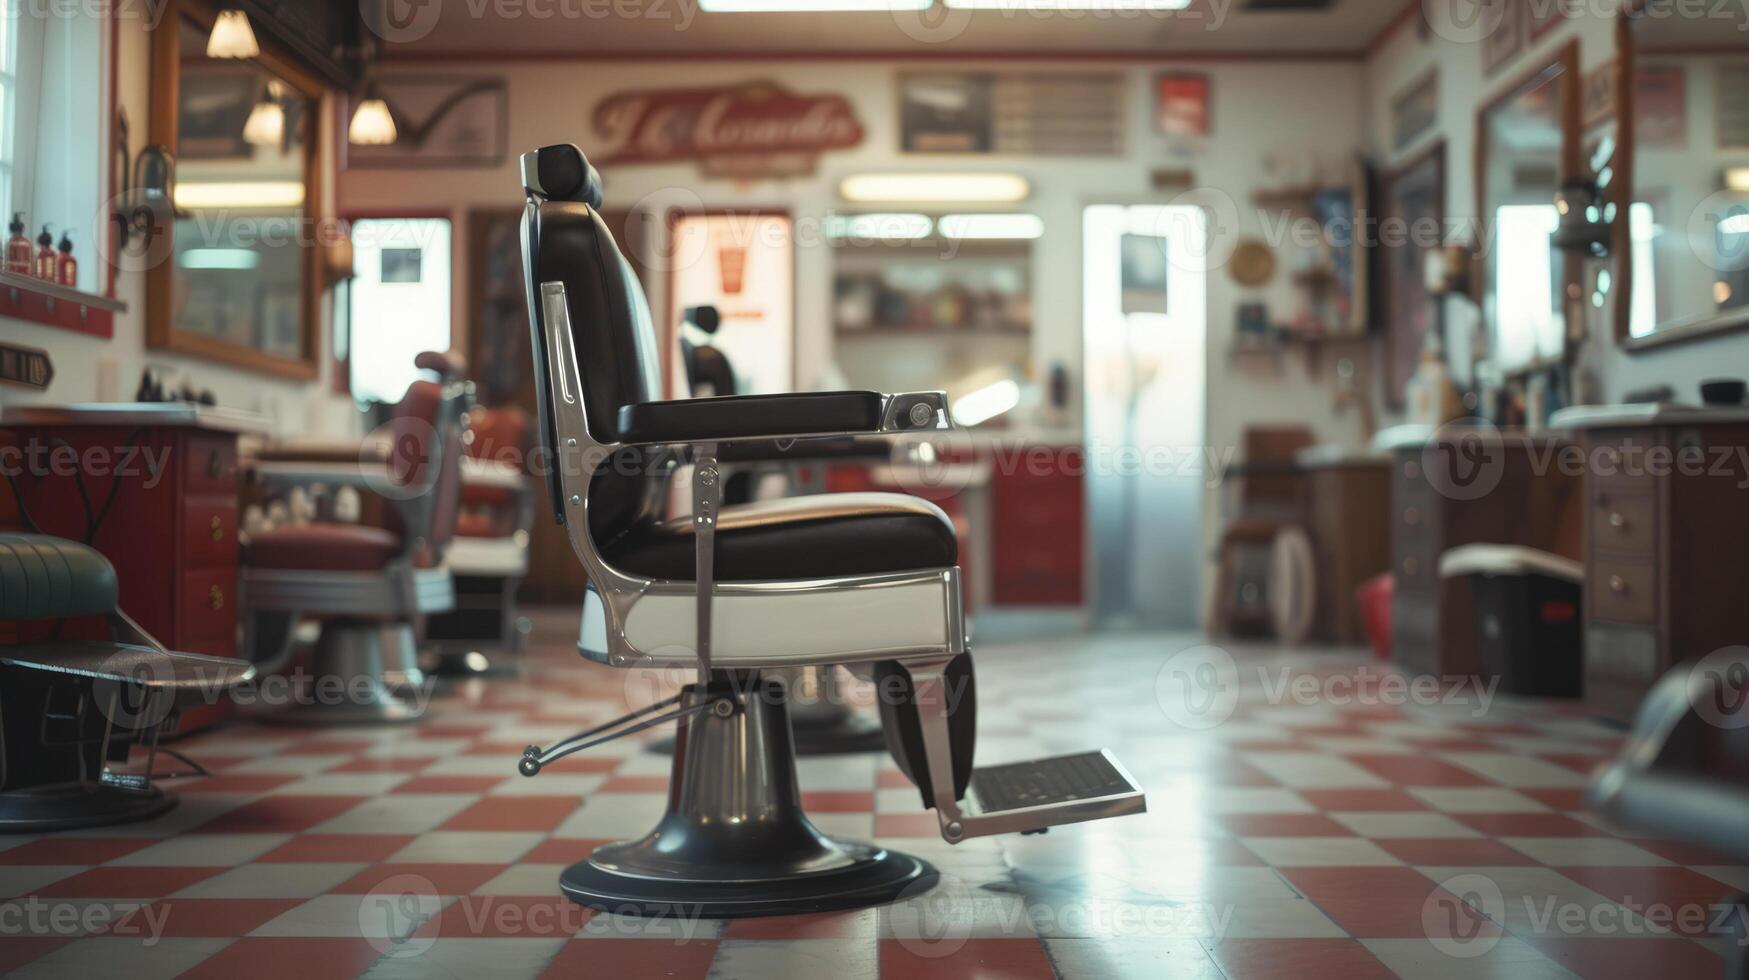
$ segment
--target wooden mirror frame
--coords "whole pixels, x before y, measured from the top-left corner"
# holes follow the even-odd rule
[[[1616,22],[1616,72],[1615,87],[1618,175],[1611,189],[1609,200],[1616,205],[1617,218],[1611,229],[1614,287],[1614,334],[1618,347],[1631,354],[1749,329],[1749,309],[1717,314],[1698,321],[1653,332],[1645,337],[1631,337],[1634,280],[1631,233],[1631,208],[1634,200],[1637,150],[1635,86],[1636,52],[1633,42],[1634,21],[1645,13],[1649,0],[1625,0]]]
[[[1541,76],[1559,67],[1565,79],[1559,111],[1562,134],[1562,144],[1559,183],[1572,179],[1583,171],[1582,123],[1583,83],[1579,40],[1574,38],[1560,47],[1553,58],[1514,78],[1479,107],[1475,119],[1474,175],[1475,213],[1480,221],[1489,222],[1486,187],[1488,155],[1490,151],[1487,122],[1489,114],[1511,101]],[[1572,312],[1574,291],[1582,281],[1583,271],[1579,262],[1563,260],[1561,271],[1565,294],[1559,297],[1568,319],[1562,333],[1562,354],[1554,361],[1542,361],[1503,372],[1507,378],[1522,378],[1555,368],[1569,361],[1574,354]],[[1489,285],[1487,267],[1490,257],[1484,252],[1479,255],[1472,295],[1483,311],[1483,326],[1491,350],[1495,349],[1494,325],[1485,314]],[[1497,244],[1478,243],[1493,249]]]
[[[317,315],[327,283],[322,273],[321,248],[312,244],[299,244],[303,286],[300,297],[300,340],[298,357],[285,357],[174,326],[174,262],[170,256],[147,271],[146,340],[148,349],[171,351],[295,380],[309,380],[318,377],[319,325]],[[152,29],[150,113],[147,142],[169,147],[174,156],[179,145],[180,35],[184,20],[210,31],[219,7],[211,0],[165,0],[158,24]],[[315,73],[258,32],[261,55],[251,60],[308,99],[312,107],[304,149],[305,203],[299,215],[302,221],[320,226],[326,218],[322,164],[333,157],[328,124],[332,93]]]

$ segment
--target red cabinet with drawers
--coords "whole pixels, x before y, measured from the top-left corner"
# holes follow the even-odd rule
[[[994,605],[1002,606],[1071,606],[1084,602],[1085,492],[1083,453],[1078,447],[1033,447],[1027,450],[999,452],[991,476],[992,513],[991,572]]]

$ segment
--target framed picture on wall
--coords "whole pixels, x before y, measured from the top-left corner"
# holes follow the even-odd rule
[[[1428,336],[1439,329],[1438,304],[1428,290],[1426,270],[1430,256],[1436,254],[1443,244],[1446,148],[1443,140],[1385,179],[1380,214],[1378,262],[1381,278],[1379,294],[1384,307],[1386,363],[1382,376],[1388,405],[1402,408],[1406,383],[1415,372]]]
[[[1634,127],[1636,144],[1642,147],[1679,147],[1687,142],[1686,112],[1686,77],[1682,65],[1669,64],[1636,66],[1634,82]]]
[[[1526,41],[1528,5],[1519,0],[1476,0],[1478,21],[1483,27],[1483,61],[1485,72],[1491,76],[1524,49]]]
[[[1170,137],[1206,137],[1212,132],[1211,85],[1209,77],[1204,74],[1170,73],[1157,76],[1155,87],[1155,128],[1159,134]]]
[[[1432,130],[1437,125],[1440,87],[1438,70],[1434,69],[1396,98],[1392,104],[1393,148],[1401,150]]]

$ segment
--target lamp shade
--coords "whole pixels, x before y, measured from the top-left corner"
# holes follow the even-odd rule
[[[397,131],[392,112],[381,97],[363,99],[358,105],[350,122],[348,136],[351,143],[359,145],[386,145],[394,143],[397,138]]]
[[[219,12],[208,40],[206,52],[209,58],[233,59],[255,58],[260,54],[260,49],[248,17],[243,11],[232,9]]]
[[[246,142],[259,146],[275,146],[280,144],[284,138],[286,119],[283,107],[271,98],[264,98],[255,104],[244,126],[243,135]]]

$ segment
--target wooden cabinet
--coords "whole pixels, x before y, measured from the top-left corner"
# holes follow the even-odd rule
[[[1027,453],[1019,454],[1020,465],[996,466],[992,479],[993,523],[991,547],[993,602],[999,606],[1075,606],[1084,602],[1085,484],[1082,452],[1077,448],[1051,449],[1049,466],[1026,466]]]
[[[1395,580],[1392,619],[1394,659],[1412,672],[1434,675],[1480,675],[1482,670],[1468,582],[1441,579],[1439,557],[1452,548],[1478,543],[1522,545],[1577,559],[1582,551],[1578,473],[1562,455],[1573,448],[1555,439],[1481,430],[1469,431],[1446,428],[1434,439],[1411,439],[1394,447],[1391,483],[1391,564]]]
[[[239,657],[237,590],[240,559],[238,433],[255,425],[254,417],[169,404],[93,409],[10,409],[1,421],[5,443],[21,455],[16,477],[18,525],[78,541],[88,540],[116,566],[121,609],[169,649],[227,657]],[[185,732],[221,719],[223,704],[186,711],[180,729]]]
[[[1317,461],[1301,462],[1307,472],[1312,504],[1308,531],[1314,541],[1317,567],[1318,615],[1315,636],[1342,644],[1361,644],[1366,638],[1356,593],[1363,583],[1387,570],[1390,564],[1389,505],[1391,488],[1389,460],[1351,457],[1326,464]]]
[[[1585,699],[1594,714],[1630,723],[1643,696],[1656,680],[1682,661],[1697,660],[1722,648],[1749,643],[1749,608],[1744,599],[1744,583],[1749,580],[1749,524],[1744,507],[1749,491],[1749,413],[1624,409],[1614,418],[1598,409],[1577,416],[1590,423],[1578,429],[1586,466],[1585,529],[1587,545]]]

